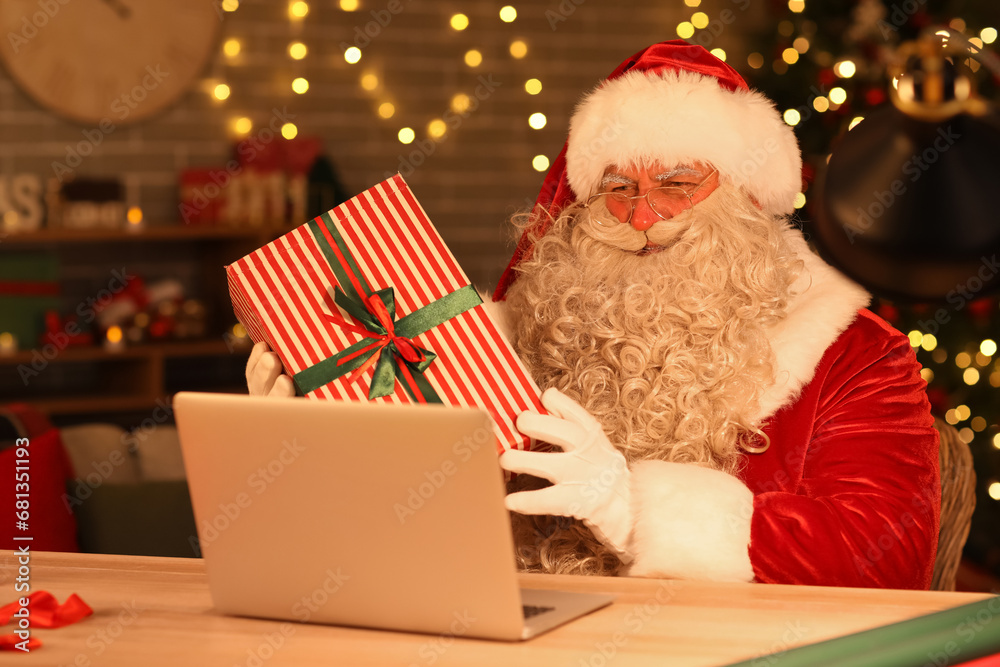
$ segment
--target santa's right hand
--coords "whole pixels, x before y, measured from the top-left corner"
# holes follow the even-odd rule
[[[289,376],[283,373],[283,367],[278,355],[271,351],[265,342],[261,341],[255,344],[251,352],[246,369],[246,376],[249,393],[256,396],[287,397],[295,396],[294,384]]]

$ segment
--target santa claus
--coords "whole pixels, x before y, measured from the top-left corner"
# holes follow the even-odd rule
[[[550,572],[927,589],[936,552],[939,506],[938,440],[914,354],[907,338],[865,309],[870,295],[814,256],[788,218],[801,187],[801,159],[793,133],[766,98],[750,89],[735,71],[700,47],[677,41],[654,45],[629,58],[581,102],[574,113],[566,146],[549,173],[534,211],[524,217],[518,248],[494,295],[518,353],[541,388],[548,415],[523,414],[517,422],[521,432],[553,446],[552,451],[507,451],[499,461],[516,476],[506,503],[513,512],[517,556],[522,568]],[[252,393],[291,394],[291,384],[275,355],[257,347],[246,371]]]

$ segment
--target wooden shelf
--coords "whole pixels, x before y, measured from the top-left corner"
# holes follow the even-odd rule
[[[232,227],[220,225],[194,225],[190,226],[173,224],[149,225],[142,230],[133,232],[122,229],[71,229],[47,228],[30,232],[11,232],[3,238],[3,244],[39,244],[62,243],[97,242],[196,241],[254,239],[273,238],[291,229],[287,226],[275,223],[256,227]]]
[[[243,353],[249,353],[251,346],[250,342],[231,349],[222,338],[216,339],[185,341],[172,341],[142,344],[126,347],[120,351],[110,352],[98,346],[68,347],[62,350],[49,361],[50,363],[69,362],[110,361],[116,360],[180,357],[210,356]],[[0,365],[30,364],[32,360],[37,358],[35,354],[36,350],[22,350],[12,354],[0,356]]]

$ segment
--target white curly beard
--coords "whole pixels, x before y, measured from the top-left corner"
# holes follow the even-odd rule
[[[798,263],[782,236],[783,224],[761,213],[748,197],[725,184],[683,217],[659,222],[644,234],[625,224],[598,225],[590,211],[576,206],[564,212],[544,237],[538,240],[507,297],[515,325],[515,346],[541,388],[554,386],[582,403],[602,424],[609,437],[630,461],[652,458],[705,465],[734,473],[741,459],[741,445],[749,445],[760,425],[753,422],[763,390],[773,379],[773,355],[763,329],[783,318]]]

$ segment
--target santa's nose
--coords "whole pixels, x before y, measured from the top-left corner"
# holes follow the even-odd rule
[[[631,218],[630,223],[637,231],[644,232],[650,228],[653,224],[670,216],[662,216],[656,213],[650,206],[646,198],[637,200]]]

